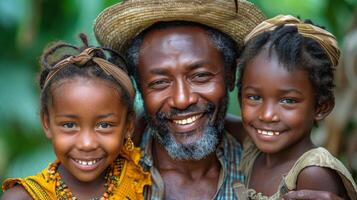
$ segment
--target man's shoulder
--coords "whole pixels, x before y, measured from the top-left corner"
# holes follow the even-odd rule
[[[223,133],[222,142],[224,146],[226,149],[237,150],[242,151],[241,145],[239,141],[230,133],[226,130]]]

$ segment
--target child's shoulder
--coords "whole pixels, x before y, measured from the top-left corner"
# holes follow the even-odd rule
[[[18,185],[18,186],[13,187],[5,191],[2,197],[1,196],[1,200],[32,200],[31,196],[30,196],[22,186]]]
[[[343,183],[342,177],[340,177],[337,171],[331,168],[321,167],[316,165],[314,166],[309,166],[303,169],[302,169],[297,178],[296,187],[297,190],[308,189],[313,190],[328,191],[338,195],[345,194],[346,194],[346,190]]]
[[[2,185],[2,189],[4,192],[4,199],[47,199],[51,200],[52,199],[56,199],[54,190],[55,186],[55,182],[49,180],[48,166],[37,174],[22,178],[9,178],[4,181]],[[12,194],[17,192],[20,194]]]
[[[351,195],[356,197],[356,186],[350,173],[344,165],[336,158],[332,155],[324,148],[320,147],[308,151],[301,156],[294,165],[285,178],[285,183],[289,189],[307,189],[328,191],[332,192],[336,194],[347,193],[351,196]]]
[[[351,174],[343,164],[343,163],[336,158],[331,154],[330,155],[329,151],[322,147],[318,147],[310,150],[306,152],[297,160],[292,168],[289,172],[288,176],[294,174],[298,175],[308,167],[315,168],[319,169],[319,168],[329,169],[337,172],[348,177],[350,176],[352,178]],[[308,173],[309,171],[305,172]]]

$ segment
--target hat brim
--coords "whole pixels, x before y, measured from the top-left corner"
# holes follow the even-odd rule
[[[238,46],[242,45],[245,36],[257,25],[261,22],[266,19],[265,15],[253,4],[244,0],[238,0],[237,7],[234,1],[220,0],[131,0],[127,0],[122,3],[119,3],[105,9],[96,19],[94,25],[94,33],[99,43],[104,46],[112,48],[122,53],[124,53],[130,41],[142,31],[155,23],[162,21],[189,21],[203,24],[216,29],[230,36],[236,41]]]

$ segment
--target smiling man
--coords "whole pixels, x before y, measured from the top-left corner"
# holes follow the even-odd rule
[[[140,90],[142,94],[150,128],[153,130],[156,141],[162,145],[158,147],[164,147],[171,158],[179,160],[200,160],[214,151],[220,139],[219,134],[223,129],[225,115],[227,103],[227,88],[224,80],[229,70],[224,68],[224,61],[221,53],[215,47],[204,28],[183,22],[171,23],[162,23],[152,27],[153,30],[146,34],[140,48],[140,53],[138,73],[140,84]],[[136,51],[137,45],[130,48],[130,54]],[[234,53],[231,59],[234,60]],[[230,47],[234,50],[234,46]]]
[[[153,199],[213,199],[234,199],[232,186],[232,182],[244,180],[238,170],[241,151],[239,143],[229,134],[223,131],[228,98],[228,90],[233,88],[234,83],[235,61],[237,54],[234,41],[227,36],[203,25],[188,22],[177,21],[173,22],[162,22],[155,24],[135,38],[128,51],[129,62],[137,68],[135,74],[144,103],[148,125],[141,147],[145,149],[146,155],[144,165],[151,169],[153,175],[154,185],[151,192]],[[225,55],[223,49],[227,50]]]
[[[96,21],[94,30],[98,40],[102,45],[111,47],[127,55],[131,73],[135,78],[139,90],[143,99],[147,125],[143,135],[141,146],[144,152],[141,164],[152,173],[153,185],[151,190],[147,192],[146,197],[152,199],[237,199],[232,186],[234,182],[243,181],[243,177],[238,170],[241,153],[241,146],[231,135],[224,130],[225,117],[228,101],[228,92],[234,88],[236,65],[236,59],[243,40],[246,34],[266,17],[252,4],[244,0],[233,1],[223,0],[208,1],[192,0],[131,0],[111,7],[102,12]]]

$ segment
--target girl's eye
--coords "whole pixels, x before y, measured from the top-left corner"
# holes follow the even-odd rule
[[[97,127],[97,128],[102,129],[107,129],[112,127],[113,126],[109,123],[105,122],[102,122],[98,124]]]
[[[281,100],[282,103],[287,104],[293,104],[298,102],[294,99],[290,98],[285,98]]]
[[[252,101],[260,101],[261,99],[261,97],[257,95],[249,95],[247,98]]]
[[[63,123],[62,126],[67,129],[72,129],[76,128],[76,124],[72,122],[65,122],[67,123]]]

